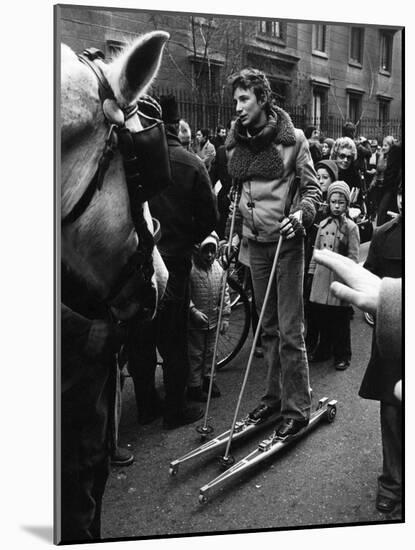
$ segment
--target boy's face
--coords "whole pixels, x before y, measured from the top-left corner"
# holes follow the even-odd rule
[[[329,186],[332,182],[331,176],[329,175],[328,171],[324,168],[318,168],[317,173],[318,179],[320,183],[322,192],[327,192]]]
[[[213,263],[215,259],[216,255],[216,249],[214,245],[215,244],[209,243],[202,248],[200,252],[200,255],[202,262],[205,266],[211,266]]]
[[[336,192],[331,194],[329,202],[330,211],[333,216],[337,217],[346,212],[347,206],[347,202],[345,196],[341,193]]]
[[[265,107],[263,102],[258,102],[256,95],[252,89],[244,89],[240,87],[236,87],[233,97],[236,112],[243,126],[247,128],[259,128],[265,125],[267,118],[263,108]]]

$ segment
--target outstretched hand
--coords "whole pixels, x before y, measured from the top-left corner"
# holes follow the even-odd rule
[[[381,279],[348,258],[327,250],[315,250],[314,255],[316,262],[325,266],[335,272],[343,281],[342,283],[336,281],[331,284],[331,290],[338,299],[349,302],[364,311],[375,314],[378,306]]]

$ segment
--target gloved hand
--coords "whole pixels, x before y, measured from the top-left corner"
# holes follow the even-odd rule
[[[296,212],[283,219],[280,225],[280,232],[282,237],[286,239],[290,239],[296,236],[305,236],[305,229],[301,222]]]
[[[228,243],[225,243],[221,248],[219,252],[220,263],[225,270],[227,269],[234,258],[235,257],[236,257],[238,252],[238,248],[232,244],[231,243],[230,252],[229,251]]]
[[[109,322],[104,320],[94,320],[90,328],[87,341],[85,347],[85,353],[91,358],[97,359],[97,358],[117,353],[122,345],[122,338],[123,334],[118,330],[116,326]]]
[[[226,333],[229,327],[229,321],[227,320],[223,320],[222,323],[220,331],[220,335],[221,333],[222,335]]]
[[[194,308],[192,309],[191,310],[191,315],[193,323],[199,328],[204,328],[208,326],[208,318],[206,314],[200,311],[195,308]]]

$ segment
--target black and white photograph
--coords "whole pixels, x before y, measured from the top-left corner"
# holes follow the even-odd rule
[[[407,17],[378,10],[373,20],[358,9],[307,10],[249,5],[144,5],[113,0],[99,4],[49,4],[52,81],[47,96],[52,126],[44,129],[38,101],[31,101],[30,117],[40,116],[32,139],[39,142],[46,129],[53,151],[48,173],[53,179],[45,191],[52,219],[47,228],[51,270],[47,279],[50,320],[43,324],[53,333],[47,356],[48,422],[48,487],[51,525],[21,520],[26,535],[55,545],[122,544],[259,544],[324,545],[363,544],[399,541],[408,525],[409,476],[405,427],[405,276],[405,150],[408,37]],[[26,226],[26,278],[42,266]],[[35,452],[35,415],[19,443]],[[34,202],[39,228],[48,223]],[[35,333],[24,346],[36,352]],[[39,488],[42,468],[30,474]]]

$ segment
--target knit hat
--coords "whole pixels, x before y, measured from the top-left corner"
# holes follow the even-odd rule
[[[326,169],[330,176],[332,181],[333,182],[337,181],[338,177],[338,167],[336,162],[332,160],[321,160],[315,165],[315,169],[317,172],[318,168],[322,168]]]
[[[214,244],[215,248],[215,253],[218,249],[219,237],[215,231],[212,231],[212,232],[209,236],[204,239],[200,245],[201,252],[203,248],[209,244]]]
[[[323,143],[327,144],[330,148],[330,150],[333,146],[335,142],[335,140],[331,138],[325,138],[323,141]]]
[[[348,205],[350,202],[350,191],[349,187],[347,183],[343,181],[335,181],[328,187],[327,196],[327,200],[329,203],[330,198],[333,193],[340,193],[344,195]]]
[[[177,104],[176,99],[173,94],[167,94],[169,95],[164,95],[160,97],[160,103],[162,110],[162,120],[167,124],[174,124],[179,122],[180,118]]]

